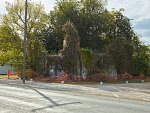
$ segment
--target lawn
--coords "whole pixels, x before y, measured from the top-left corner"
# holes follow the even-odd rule
[[[81,85],[79,84],[86,85],[95,85],[93,84],[97,85],[95,84],[100,84],[100,82],[88,81],[86,82],[65,82],[65,84],[72,84]],[[121,80],[123,81],[104,81],[103,84],[122,84],[126,83],[126,80]],[[142,83],[142,80],[128,80],[128,83]],[[150,82],[150,79],[146,79],[146,80],[143,81],[145,82]]]
[[[127,80],[122,80],[120,81],[111,81],[103,82],[106,84],[121,84],[126,83]],[[142,80],[128,80],[128,83],[142,83]],[[146,79],[146,80],[143,81],[145,82],[150,82],[150,79]]]

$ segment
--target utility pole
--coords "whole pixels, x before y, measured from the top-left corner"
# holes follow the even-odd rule
[[[25,75],[26,61],[26,45],[27,31],[27,0],[25,2],[25,19],[24,32],[24,47],[23,60],[23,84],[25,84]]]

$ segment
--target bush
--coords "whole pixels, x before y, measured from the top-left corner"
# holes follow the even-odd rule
[[[44,76],[40,74],[33,70],[30,69],[26,70],[26,72],[25,79],[28,80],[33,79],[38,77],[42,77]],[[23,71],[21,70],[22,71],[17,72],[19,77],[22,78],[23,78]]]

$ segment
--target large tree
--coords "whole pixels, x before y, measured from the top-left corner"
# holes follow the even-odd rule
[[[109,47],[109,54],[112,58],[115,68],[117,72],[117,74],[124,74],[126,71],[126,66],[125,68],[126,62],[126,53],[124,49],[125,49],[125,46],[123,40],[120,38],[115,38],[117,39],[113,40]]]
[[[42,41],[38,39],[37,34],[41,32],[41,30],[45,28],[48,24],[49,23],[49,19],[47,15],[44,10],[44,6],[43,5],[34,3],[29,1],[28,4],[28,8],[27,25],[27,68],[33,69],[36,70],[38,65],[41,59],[43,60],[45,52],[45,47],[44,49],[43,43]],[[24,0],[15,0],[13,4],[11,4],[7,2],[6,5],[6,9],[8,13],[3,16],[3,20],[2,23],[4,26],[8,26],[14,31],[22,38],[24,35],[24,11],[25,9]],[[41,64],[40,66],[42,66]]]
[[[0,29],[0,44],[1,42],[0,47],[0,65],[3,65],[7,63],[12,64],[15,68],[17,70],[21,68],[22,64],[23,53],[22,52],[22,40],[15,31],[14,31],[8,26],[1,26]]]
[[[150,67],[149,62],[150,64],[150,58],[149,60],[150,56],[150,51],[149,46],[147,46],[141,43],[140,45],[139,43],[139,47],[137,51],[139,52],[135,52],[134,55],[134,73],[133,71],[134,75],[136,75],[137,76],[141,74],[146,74],[144,75],[149,76],[150,74]]]
[[[62,48],[63,34],[61,27],[68,21],[71,21],[74,25],[79,33],[81,45],[82,48],[90,48],[100,50],[103,46],[104,45],[103,40],[100,39],[100,37],[103,25],[102,24],[102,15],[101,13],[103,12],[105,4],[106,3],[101,0],[80,0],[82,1],[74,0],[59,0],[61,1],[57,1],[56,6],[55,4],[54,10],[50,12],[50,14],[51,26],[54,31],[53,33],[57,34],[58,35],[53,35],[55,39],[59,43],[58,48]]]

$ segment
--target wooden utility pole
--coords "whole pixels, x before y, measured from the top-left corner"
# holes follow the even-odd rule
[[[25,75],[26,61],[26,45],[27,31],[27,0],[25,2],[25,19],[24,32],[24,47],[23,60],[23,84],[25,84]]]

